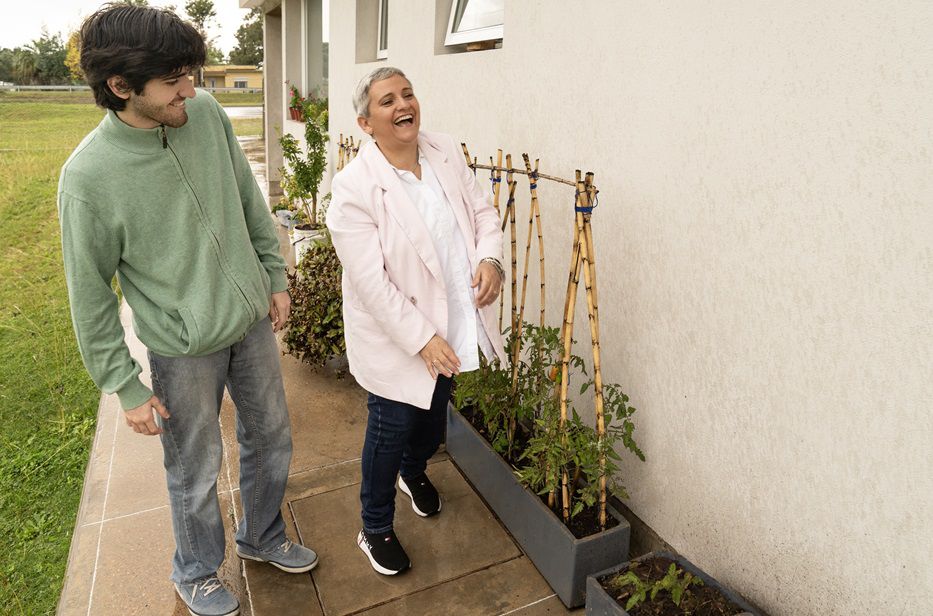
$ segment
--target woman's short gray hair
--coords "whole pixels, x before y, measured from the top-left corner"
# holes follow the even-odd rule
[[[357,115],[365,118],[369,118],[369,95],[370,89],[373,83],[398,75],[408,80],[406,76],[400,69],[390,66],[386,66],[375,69],[362,78],[354,91],[353,100],[354,107]]]

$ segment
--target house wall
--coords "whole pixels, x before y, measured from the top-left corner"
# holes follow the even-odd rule
[[[391,0],[389,63],[408,72],[421,102],[424,128],[452,133],[484,160],[497,148],[541,158],[541,171],[569,177],[577,167],[595,172],[601,200],[593,219],[597,259],[604,377],[623,386],[638,409],[636,435],[648,462],[625,459],[622,474],[633,510],[676,549],[774,615],[926,614],[933,599],[933,445],[933,247],[933,147],[933,47],[930,43],[933,3],[826,0],[818,3],[533,1],[507,2],[502,49],[452,54],[438,50],[438,24],[446,25],[447,0]],[[376,30],[356,20],[370,14],[367,0],[345,1],[330,6],[330,89],[332,141],[341,133],[359,135],[349,98],[357,80],[374,66],[357,34]],[[549,322],[559,324],[570,248],[572,193],[541,186],[547,248]],[[580,328],[577,353],[585,354],[588,333]]]

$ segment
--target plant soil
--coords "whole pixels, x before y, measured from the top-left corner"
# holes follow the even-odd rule
[[[605,529],[600,528],[599,521],[599,506],[585,507],[565,525],[578,540],[615,527],[620,523],[616,518],[607,513],[606,520],[607,524]],[[513,456],[509,457],[503,456],[506,462],[514,469],[521,465],[514,454],[525,449],[530,438],[528,431],[519,426],[513,442]],[[459,411],[477,431],[481,435],[489,442],[488,432],[479,414],[469,407]],[[548,494],[538,495],[544,504],[548,507]],[[561,512],[555,510],[555,515],[561,518]]]
[[[679,606],[675,605],[669,593],[665,591],[659,592],[655,600],[651,601],[650,596],[643,602],[627,611],[630,616],[732,616],[743,613],[743,609],[735,605],[717,589],[706,585],[700,586],[692,585],[684,593]],[[665,576],[672,561],[666,558],[656,557],[640,562],[634,562],[624,571],[598,579],[601,585],[623,608],[634,590],[633,585],[619,586],[613,583],[614,579],[627,571],[632,571],[643,581],[652,582],[660,580]]]

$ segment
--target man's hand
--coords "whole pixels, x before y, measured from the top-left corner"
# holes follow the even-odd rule
[[[491,264],[486,262],[481,262],[477,268],[476,273],[470,286],[477,289],[475,293],[476,308],[482,308],[494,302],[498,296],[502,286],[502,281],[495,267]]]
[[[126,424],[136,432],[145,435],[158,435],[164,431],[156,424],[154,411],[158,413],[163,419],[170,419],[170,414],[160,400],[154,395],[142,405],[131,410],[125,411]]]
[[[459,374],[460,361],[454,351],[444,339],[435,334],[423,348],[419,353],[433,379],[436,380],[438,375],[441,374],[450,377],[455,374]]]
[[[290,297],[287,291],[272,293],[270,304],[269,316],[271,320],[274,332],[278,332],[283,328],[289,317],[290,313]]]

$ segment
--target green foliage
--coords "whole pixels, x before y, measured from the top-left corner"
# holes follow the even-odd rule
[[[263,11],[258,7],[251,10],[244,18],[243,22],[238,29],[235,35],[237,43],[229,55],[229,60],[231,64],[259,66],[263,61]]]
[[[216,17],[213,0],[190,0],[184,4],[184,10],[197,30],[204,36],[208,23]]]
[[[629,598],[625,606],[627,611],[646,601],[650,597],[651,602],[657,601],[657,596],[663,591],[668,594],[661,597],[662,602],[668,595],[675,605],[679,606],[685,594],[689,593],[689,586],[703,586],[703,580],[689,572],[685,572],[672,562],[663,578],[652,582],[643,580],[634,572],[630,570],[618,575],[609,582],[610,588],[620,591],[631,585],[632,589],[628,591]]]
[[[329,235],[325,232],[324,240],[313,243],[305,253],[295,272],[289,275],[289,290],[292,300],[292,308],[283,340],[286,346],[286,352],[311,365],[322,366],[330,359],[346,352],[342,312],[341,267]]]
[[[562,510],[560,487],[563,474],[585,480],[573,482],[568,505],[572,518],[584,508],[599,503],[599,479],[605,475],[608,488],[623,497],[627,496],[618,476],[620,458],[615,448],[619,442],[643,461],[645,457],[633,439],[634,424],[630,418],[636,409],[627,405],[628,398],[617,384],[603,385],[605,434],[601,439],[594,428],[585,424],[573,406],[568,409],[568,418],[562,427],[560,416],[560,377],[555,368],[560,365],[563,352],[558,328],[534,326],[526,323],[523,328],[516,383],[512,378],[514,358],[510,355],[503,369],[497,359],[491,366],[482,361],[480,370],[458,376],[454,402],[459,408],[472,407],[480,416],[488,439],[495,450],[509,460],[515,460],[516,474],[520,481],[538,494],[558,493],[557,509]],[[569,367],[586,375],[585,362],[579,357],[571,354]],[[522,451],[515,451],[518,431],[523,431],[527,439]],[[581,389],[581,395],[595,384],[591,378]],[[510,332],[506,347],[512,350],[515,340]],[[557,376],[553,379],[546,376],[553,371]]]
[[[70,74],[65,62],[67,53],[60,34],[49,35],[47,31],[43,30],[40,38],[33,41],[29,47],[35,56],[35,78],[36,82],[43,85],[52,84],[65,84],[70,82]]]
[[[314,100],[313,104],[308,105],[308,109],[318,115],[307,115],[305,123],[305,147],[303,152],[297,139],[289,134],[284,134],[279,140],[286,166],[280,169],[282,186],[287,198],[295,209],[303,211],[308,220],[312,222],[312,226],[317,226],[319,220],[317,211],[319,186],[326,169],[327,159],[326,145],[329,138],[327,131],[327,99]]]

